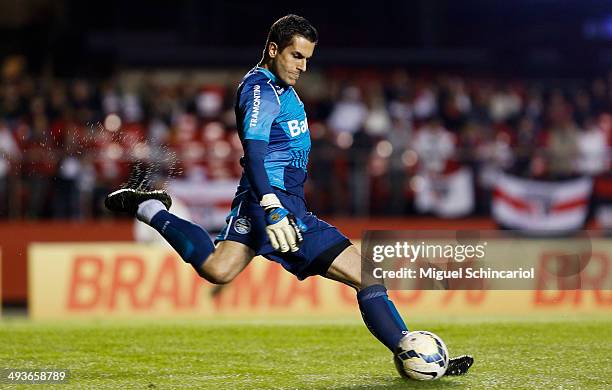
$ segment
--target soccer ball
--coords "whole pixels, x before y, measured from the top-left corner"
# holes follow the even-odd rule
[[[399,343],[394,358],[395,365],[401,376],[417,380],[432,380],[437,379],[444,375],[449,363],[448,349],[442,340],[436,335],[430,332],[424,331],[413,331],[403,336]]]

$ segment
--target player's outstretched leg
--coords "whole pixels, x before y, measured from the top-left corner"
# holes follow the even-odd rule
[[[339,281],[356,289],[359,306],[364,322],[373,335],[393,353],[396,353],[399,342],[408,330],[394,304],[388,297],[386,288],[374,280],[363,281],[361,269],[362,265],[361,255],[355,246],[350,246],[335,259],[327,272],[326,277],[335,280]],[[449,366],[444,374],[453,376],[466,374],[474,361],[473,356],[463,355],[449,359]],[[364,275],[369,274],[367,271]]]
[[[158,231],[170,244],[174,248],[184,261],[192,265],[199,274],[204,262],[215,249],[213,242],[202,227],[180,218],[168,212],[172,202],[170,196],[164,191],[141,191],[133,189],[121,189],[108,195],[105,200],[105,206],[113,212],[129,214],[148,224]]]
[[[376,284],[360,290],[357,294],[357,298],[361,314],[364,322],[372,334],[388,348],[394,353],[402,337],[408,333],[408,329],[399,314],[393,303],[388,297],[386,288],[382,285]]]
[[[387,291],[384,285],[371,281],[367,283],[362,283],[361,276],[361,255],[355,246],[351,245],[342,252],[333,262],[327,272],[326,277],[339,281],[356,289],[358,303],[363,320],[370,332],[393,353],[395,353],[400,340],[409,331],[392,301],[388,298]]]

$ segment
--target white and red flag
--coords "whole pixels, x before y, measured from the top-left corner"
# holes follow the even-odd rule
[[[538,234],[550,234],[573,231],[580,229],[584,226],[588,213],[589,201],[592,191],[593,183],[591,178],[587,177],[551,182],[519,178],[506,174],[500,174],[493,193],[492,214],[496,221],[505,227]]]

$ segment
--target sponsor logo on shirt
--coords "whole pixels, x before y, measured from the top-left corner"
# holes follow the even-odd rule
[[[302,121],[294,120],[292,120],[287,122],[287,126],[288,126],[291,137],[295,137],[303,133],[307,132],[308,128],[308,124],[306,119]]]
[[[253,105],[251,115],[250,123],[250,127],[255,127],[257,124],[260,109],[261,99],[261,88],[259,85],[255,85],[253,89]]]

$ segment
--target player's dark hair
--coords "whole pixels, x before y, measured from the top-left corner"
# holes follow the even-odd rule
[[[318,33],[315,27],[306,19],[300,16],[291,14],[282,17],[272,24],[266,42],[264,53],[267,55],[267,52],[270,42],[275,42],[278,46],[278,50],[280,53],[283,49],[291,44],[293,37],[297,35],[305,38],[312,43],[317,43],[318,37]]]

